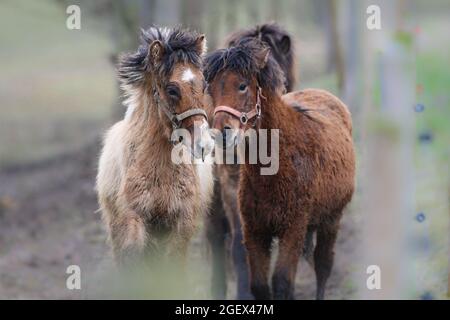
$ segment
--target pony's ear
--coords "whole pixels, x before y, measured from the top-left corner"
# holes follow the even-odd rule
[[[164,53],[164,48],[162,43],[158,40],[155,40],[150,44],[148,52],[149,56],[149,59],[152,65],[155,67],[159,66],[162,60]]]
[[[195,43],[196,49],[199,55],[202,56],[207,52],[207,42],[206,38],[204,34],[201,34],[197,39]]]
[[[280,43],[280,47],[281,51],[285,54],[289,53],[289,52],[291,48],[291,40],[290,36],[285,35],[281,38]]]
[[[266,65],[269,58],[270,52],[270,48],[268,47],[264,47],[262,50],[257,53],[256,58],[256,59],[259,69],[263,69]]]

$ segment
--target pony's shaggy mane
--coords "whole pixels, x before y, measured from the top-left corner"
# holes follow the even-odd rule
[[[190,63],[197,67],[201,68],[201,52],[198,51],[197,40],[200,36],[197,32],[183,29],[177,27],[173,29],[163,28],[153,26],[146,30],[141,30],[141,44],[135,52],[122,55],[119,60],[118,69],[118,73],[119,79],[123,87],[138,86],[142,84],[145,77],[146,72],[150,71],[151,65],[149,54],[149,47],[153,41],[158,40],[162,43],[164,50],[163,60],[154,70],[160,79],[162,81],[169,76],[173,68],[176,63]]]
[[[210,83],[221,72],[228,70],[236,72],[242,76],[248,78],[256,76],[258,83],[264,90],[275,91],[284,88],[285,82],[285,76],[279,65],[270,53],[268,59],[264,67],[261,68],[259,60],[262,52],[269,48],[260,40],[252,38],[244,38],[230,48],[216,50],[206,56],[204,64],[204,75],[207,82]]]
[[[273,22],[255,26],[255,27],[249,29],[238,31],[230,35],[225,42],[227,47],[231,47],[240,41],[247,38],[255,38],[260,40],[267,44],[270,48],[271,52],[285,74],[286,80],[285,84],[287,91],[291,91],[295,85],[296,80],[295,73],[295,47],[291,35],[276,23]]]

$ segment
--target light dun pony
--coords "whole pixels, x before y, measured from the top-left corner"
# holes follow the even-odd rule
[[[124,55],[120,60],[118,72],[122,87],[128,99],[124,102],[127,107],[126,117],[107,132],[99,162],[97,181],[97,191],[103,219],[106,225],[115,260],[119,266],[128,265],[160,253],[183,258],[189,241],[195,229],[197,216],[206,211],[209,203],[213,181],[211,165],[200,161],[196,164],[174,164],[171,159],[173,144],[171,137],[174,129],[187,129],[193,137],[194,129],[198,133],[190,143],[189,138],[179,142],[197,159],[204,159],[213,148],[213,141],[209,134],[206,112],[205,83],[201,69],[202,57],[206,50],[205,36],[179,29],[162,29],[153,27],[142,33],[142,44],[136,52]]]

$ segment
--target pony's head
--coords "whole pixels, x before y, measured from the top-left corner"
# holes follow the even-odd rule
[[[295,57],[293,40],[288,32],[275,23],[266,23],[249,29],[238,31],[229,36],[225,43],[227,47],[235,46],[237,43],[246,38],[255,38],[262,41],[268,45],[275,60],[277,61],[285,75],[285,86],[287,91],[290,92],[294,88],[296,80],[295,71]]]
[[[258,39],[244,39],[231,48],[217,50],[209,54],[205,60],[204,74],[209,86],[209,90],[215,107],[214,128],[221,131],[226,145],[236,144],[238,129],[247,129],[255,126],[265,107],[264,101],[264,95],[281,95],[284,90],[285,77],[278,64],[270,53],[270,49]]]
[[[205,93],[206,84],[201,69],[203,56],[206,51],[206,41],[205,36],[188,30],[151,27],[147,30],[143,30],[141,36],[141,44],[135,53],[122,55],[119,63],[118,72],[121,86],[128,98],[128,105],[127,116],[131,117],[135,109],[136,101],[143,101],[146,111],[139,115],[134,115],[145,117],[148,112],[150,117],[158,117],[156,122],[162,125],[162,133],[170,140],[175,129],[185,129],[189,131],[191,139],[186,139],[182,141],[191,151],[194,156],[198,158],[203,157],[213,149],[213,141],[209,133],[209,128],[207,120],[207,113],[209,106],[208,97]]]

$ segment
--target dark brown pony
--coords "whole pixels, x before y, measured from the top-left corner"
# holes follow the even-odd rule
[[[316,245],[314,251],[314,262],[317,284],[317,299],[324,299],[325,285],[332,268],[335,242],[343,209],[351,199],[354,189],[355,162],[351,131],[351,117],[347,108],[338,98],[323,90],[310,89],[292,93],[282,96],[284,80],[283,73],[265,45],[256,39],[245,39],[231,48],[216,51],[207,56],[204,70],[216,111],[214,127],[220,130],[227,128],[248,130],[254,127],[258,132],[262,129],[279,129],[279,171],[273,175],[261,175],[262,163],[240,165],[239,207],[243,223],[244,241],[248,254],[251,290],[256,299],[292,299],[294,295],[294,285],[297,266],[308,230],[317,232]],[[278,239],[279,249],[272,280],[272,291],[268,282],[272,243],[274,238]],[[256,115],[246,122],[236,117],[236,112]],[[225,133],[226,140],[236,141],[234,135]],[[267,144],[276,143],[270,137]]]
[[[248,276],[247,255],[243,243],[242,229],[238,209],[237,191],[239,172],[239,165],[216,165],[215,170],[215,175],[217,179],[215,183],[211,214],[206,217],[206,231],[213,258],[212,292],[215,298],[226,298],[226,255],[231,256],[236,276],[237,288],[237,299],[251,298]],[[285,87],[288,92],[295,86],[295,70],[293,41],[288,33],[276,24],[271,23],[262,25],[249,29],[236,32],[227,38],[225,47],[232,47],[239,42],[245,39],[260,39],[270,47],[272,54],[286,76]],[[230,238],[229,248],[225,248],[225,238]]]

